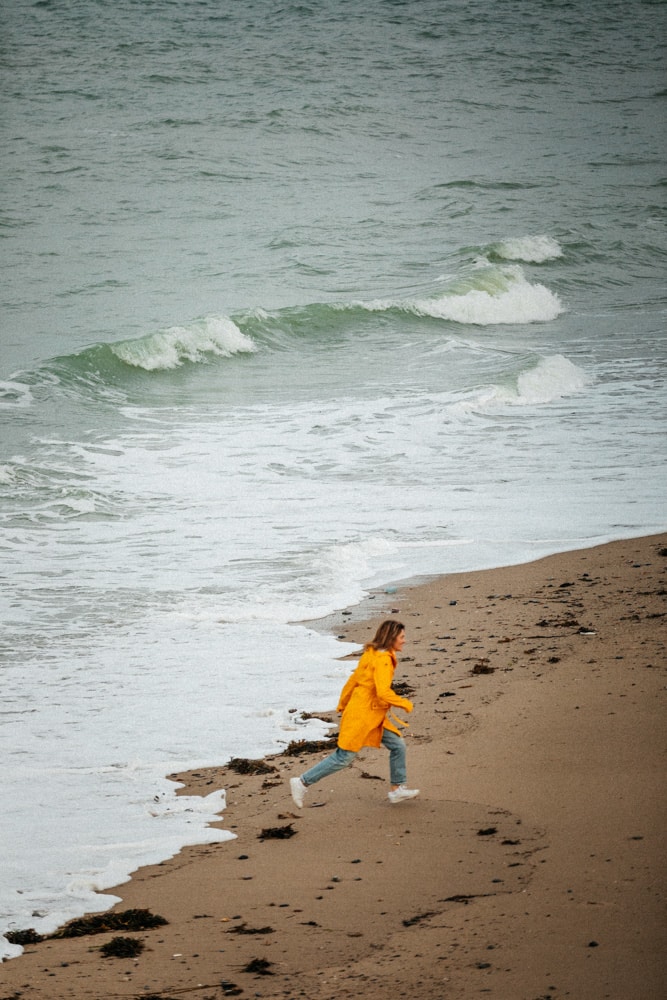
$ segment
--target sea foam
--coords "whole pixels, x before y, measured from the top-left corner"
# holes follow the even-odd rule
[[[456,403],[451,409],[455,412],[491,412],[506,406],[525,406],[546,405],[559,399],[579,392],[590,384],[591,378],[585,371],[560,354],[541,358],[536,364],[517,375],[511,384],[495,384],[475,393],[474,397]]]
[[[399,309],[416,314],[468,325],[523,324],[552,321],[563,312],[563,306],[558,296],[541,283],[529,283],[520,265],[491,266],[487,260],[479,261],[476,268],[469,277],[460,281],[437,298],[398,301],[376,301],[366,304],[366,308],[375,311]]]
[[[149,371],[172,369],[180,366],[186,362],[198,363],[208,354],[225,357],[240,353],[250,353],[257,350],[255,343],[241,331],[235,323],[226,316],[206,318],[185,327],[174,327],[133,340],[111,344],[112,353],[126,364]]]
[[[508,238],[495,244],[491,248],[491,253],[497,257],[507,260],[517,260],[532,263],[542,263],[549,260],[557,259],[563,256],[563,252],[559,243],[551,237],[543,235]]]

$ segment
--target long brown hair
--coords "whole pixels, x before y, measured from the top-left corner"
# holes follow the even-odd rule
[[[378,628],[375,636],[371,641],[366,644],[365,649],[371,648],[377,650],[390,650],[393,646],[395,640],[400,633],[405,627],[402,623],[393,619],[389,619],[382,622]]]

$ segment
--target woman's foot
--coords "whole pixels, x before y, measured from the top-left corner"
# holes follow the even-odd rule
[[[419,794],[419,789],[409,789],[402,785],[389,791],[388,796],[390,802],[394,803],[414,798]]]
[[[295,805],[300,809],[303,807],[304,799],[307,789],[307,787],[302,780],[300,776],[290,778],[290,785],[291,795]]]

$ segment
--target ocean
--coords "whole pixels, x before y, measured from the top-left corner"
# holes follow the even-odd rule
[[[141,865],[166,859],[184,845],[232,837],[207,825],[224,805],[224,792],[177,798],[169,773],[277,751],[295,738],[320,736],[326,727],[300,713],[332,707],[350,667],[339,658],[354,647],[313,629],[312,621],[412,578],[509,564],[665,528],[665,45],[667,6],[658,0],[327,0],[278,4],[263,0],[2,0],[3,285],[0,317],[1,799],[0,931],[30,927],[46,934],[68,918],[112,905],[111,890]],[[0,937],[4,958],[21,951]]]

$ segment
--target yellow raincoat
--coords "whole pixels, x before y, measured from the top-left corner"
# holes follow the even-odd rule
[[[337,710],[342,713],[338,743],[342,750],[359,751],[363,746],[380,747],[384,727],[400,735],[399,730],[386,718],[391,706],[399,707],[410,713],[413,708],[412,702],[396,694],[390,687],[396,665],[396,655],[391,651],[367,648],[362,655],[357,667],[348,680],[341,693]]]

